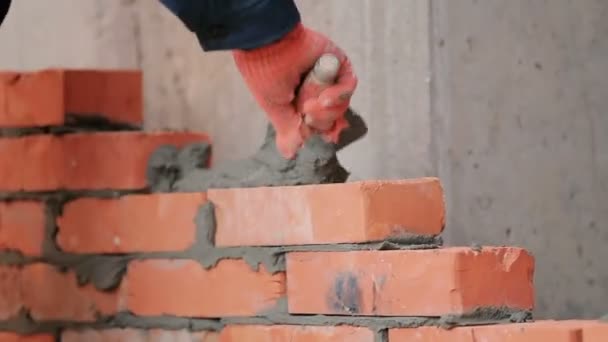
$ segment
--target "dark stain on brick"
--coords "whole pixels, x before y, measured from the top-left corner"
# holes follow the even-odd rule
[[[361,291],[359,285],[357,276],[350,272],[345,272],[337,276],[334,281],[334,285],[332,290],[328,295],[328,306],[338,313],[355,314],[360,312],[361,298]]]

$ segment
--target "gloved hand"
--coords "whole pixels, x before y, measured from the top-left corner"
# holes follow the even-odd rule
[[[351,64],[344,52],[326,37],[299,24],[295,29],[278,42],[252,50],[237,50],[232,52],[237,66],[257,102],[267,114],[277,134],[276,143],[279,150],[285,158],[292,159],[312,131],[318,132],[326,141],[336,143],[342,130],[348,126],[343,116],[350,104],[350,99],[357,85],[357,78],[353,72]],[[298,87],[306,75],[313,67],[318,58],[326,53],[331,53],[339,59],[341,65],[335,84],[318,93],[304,89],[296,101]],[[306,113],[308,120],[301,113]],[[310,128],[305,122],[309,122]]]

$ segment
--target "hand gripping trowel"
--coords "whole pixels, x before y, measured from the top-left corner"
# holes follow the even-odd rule
[[[350,174],[339,163],[336,153],[366,135],[367,127],[362,118],[349,108],[344,116],[349,125],[341,133],[337,144],[325,142],[318,134],[312,134],[299,151],[294,159],[286,159],[278,152],[275,142],[276,131],[269,123],[264,142],[255,154],[248,159],[233,161],[207,169],[212,147],[206,143],[192,144],[181,149],[170,146],[165,146],[154,153],[148,163],[148,184],[151,191],[174,192],[190,192],[205,191],[211,188],[233,188],[341,183],[346,182]],[[325,89],[335,82],[341,64],[334,55],[326,54],[319,58],[298,89],[296,103],[301,100],[300,95],[305,92],[307,96],[317,96]],[[311,124],[310,119],[302,112],[303,124]],[[333,124],[333,120],[329,119],[328,125]],[[320,126],[316,121],[315,126]]]

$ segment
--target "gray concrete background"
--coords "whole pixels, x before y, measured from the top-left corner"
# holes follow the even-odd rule
[[[435,85],[433,114],[435,126],[433,136],[438,147],[438,171],[449,195],[449,224],[446,235],[451,244],[465,244],[474,241],[490,244],[515,244],[530,248],[537,257],[536,279],[538,314],[554,317],[592,317],[608,313],[608,230],[608,2],[604,0],[549,0],[541,1],[519,0],[444,0],[434,2],[433,21],[435,32],[433,40]]]
[[[608,2],[601,0],[417,0],[299,0],[305,23],[331,36],[349,53],[361,80],[352,104],[370,124],[370,136],[343,152],[341,159],[353,172],[354,179],[397,178],[439,175],[444,183],[448,205],[447,244],[472,244],[519,245],[529,248],[537,258],[537,317],[596,317],[608,311],[608,257],[608,121]],[[89,68],[142,68],[145,74],[146,129],[191,129],[209,132],[214,138],[218,162],[246,156],[255,149],[263,137],[264,117],[246,90],[227,52],[201,53],[194,38],[155,0],[17,0],[0,32],[0,69],[27,70],[50,67]]]

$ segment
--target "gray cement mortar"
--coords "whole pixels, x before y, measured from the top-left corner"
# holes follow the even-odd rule
[[[42,134],[61,135],[73,133],[98,132],[123,131],[139,131],[141,127],[127,123],[115,122],[109,120],[101,114],[88,114],[68,113],[64,125],[60,126],[20,127],[0,127],[0,137],[4,138],[19,137]]]
[[[37,262],[44,262],[56,266],[60,271],[73,270],[76,274],[80,285],[92,283],[100,290],[111,290],[120,282],[130,256],[114,255],[83,255],[66,253],[60,250],[55,243],[55,238],[57,233],[56,218],[60,215],[64,204],[74,199],[82,197],[109,198],[117,198],[121,196],[141,192],[122,192],[110,191],[76,192],[72,193],[60,191],[55,193],[24,193],[0,194],[0,200],[5,202],[16,201],[38,201],[45,204],[45,234],[43,242],[41,257],[27,257],[16,251],[8,251],[0,252],[0,265],[25,265]]]
[[[0,264],[21,265],[42,261],[56,266],[60,270],[73,270],[77,275],[79,285],[90,283],[102,291],[111,291],[118,287],[131,260],[152,259],[196,259],[204,268],[211,268],[224,259],[242,259],[256,271],[262,264],[269,273],[285,271],[285,253],[303,251],[401,250],[438,248],[442,243],[441,238],[432,236],[399,236],[389,240],[358,244],[344,244],[268,247],[241,247],[219,248],[214,247],[215,221],[213,203],[208,203],[201,207],[195,220],[197,228],[196,244],[186,251],[171,253],[137,253],[126,255],[73,255],[61,251],[54,242],[57,232],[56,221],[65,203],[79,197],[114,198],[129,194],[147,192],[143,189],[131,192],[101,191],[90,192],[0,193],[0,200],[43,200],[47,209],[46,233],[42,258],[29,258],[15,252],[0,253]],[[166,146],[156,151],[150,160],[148,170],[149,190],[167,192],[185,192],[204,191],[210,188],[222,188],[337,183],[347,181],[348,173],[340,164],[336,156],[337,151],[365,135],[367,128],[359,116],[350,110],[347,114],[351,125],[337,145],[325,143],[318,135],[309,140],[294,160],[286,160],[279,155],[274,142],[275,131],[269,126],[263,145],[252,158],[211,169],[205,169],[211,154],[210,146],[206,144],[193,144],[182,149]],[[285,297],[275,307],[254,317],[211,319],[195,319],[166,316],[154,317],[137,317],[125,312],[109,317],[100,316],[98,322],[85,324],[70,322],[34,322],[25,310],[11,320],[0,322],[0,331],[13,331],[21,333],[54,332],[58,335],[60,329],[113,328],[119,327],[175,329],[204,330],[219,330],[226,324],[282,324],[331,326],[344,324],[371,328],[376,332],[376,341],[386,341],[386,329],[398,327],[415,327],[429,325],[448,327],[529,320],[529,313],[501,308],[480,309],[468,315],[437,317],[376,317],[308,315],[288,315]],[[44,131],[30,130],[17,131],[14,136],[45,133]],[[72,129],[52,131],[56,134],[70,133]]]
[[[139,317],[125,312],[109,317],[99,317],[99,321],[92,323],[87,323],[56,321],[36,322],[24,310],[16,317],[9,320],[0,322],[0,331],[9,331],[23,334],[46,333],[58,332],[63,329],[73,330],[123,328],[180,330],[185,329],[192,331],[219,331],[228,325],[285,325],[308,326],[339,326],[344,325],[369,328],[374,331],[379,338],[385,336],[386,329],[401,328],[416,328],[426,326],[434,326],[446,329],[451,329],[456,327],[519,323],[532,321],[531,312],[513,310],[506,308],[483,308],[464,315],[449,315],[438,317],[381,317],[347,316],[305,315],[292,315],[284,313],[269,313],[261,314],[255,317],[236,317],[213,319],[185,318],[170,316]]]
[[[211,203],[203,205],[195,219],[197,226],[197,243],[190,250],[179,253],[139,253],[126,256],[92,255],[68,255],[59,250],[53,243],[56,231],[55,217],[61,213],[62,202],[49,201],[48,205],[47,240],[44,247],[44,256],[40,261],[52,263],[62,269],[70,269],[76,271],[80,284],[91,283],[99,289],[105,291],[115,289],[120,283],[129,261],[137,259],[160,258],[197,260],[206,268],[212,267],[223,259],[243,259],[255,270],[262,263],[269,272],[279,272],[285,269],[284,254],[293,251],[312,251],[421,249],[436,248],[441,245],[441,240],[434,237],[403,237],[394,241],[381,241],[374,243],[307,246],[271,247],[217,248],[212,245],[215,229],[214,209]],[[379,341],[384,341],[385,329],[399,327],[414,327],[430,325],[445,327],[527,321],[531,313],[501,308],[488,308],[477,310],[467,315],[436,317],[376,317],[354,316],[288,315],[286,301],[284,297],[274,308],[260,313],[255,317],[239,317],[215,319],[182,318],[169,316],[149,317],[136,317],[126,311],[110,317],[100,316],[98,322],[91,324],[68,322],[34,322],[24,310],[18,317],[0,323],[0,330],[14,331],[22,333],[47,332],[55,332],[62,328],[72,329],[130,327],[143,329],[158,328],[165,329],[218,330],[227,324],[285,324],[326,326],[331,325],[349,325],[367,327],[374,330]],[[0,254],[0,262],[14,261],[21,256],[14,253]],[[21,257],[19,261],[25,263],[37,261]]]
[[[243,260],[249,264],[253,270],[258,270],[261,263],[268,272],[275,273],[285,270],[285,253],[300,251],[327,251],[427,249],[436,248],[442,245],[441,237],[427,236],[400,236],[389,240],[358,244],[342,244],[320,245],[265,247],[236,247],[218,248],[214,246],[215,222],[213,203],[207,203],[200,208],[195,220],[197,231],[196,243],[188,250],[179,252],[135,253],[124,255],[70,254],[60,250],[54,241],[57,233],[56,218],[61,215],[62,206],[74,197],[65,195],[46,198],[46,232],[43,247],[43,256],[39,258],[26,257],[16,252],[8,252],[0,253],[0,264],[11,265],[23,265],[39,261],[45,262],[56,266],[61,270],[73,270],[76,274],[80,285],[91,283],[99,290],[106,291],[115,289],[120,283],[130,261],[140,259],[185,259],[196,260],[207,269],[214,267],[222,259],[238,259]],[[114,197],[113,193],[104,193],[103,198]]]
[[[247,159],[234,161],[209,169],[205,168],[211,153],[211,147],[204,143],[190,145],[181,150],[171,146],[164,146],[156,151],[150,159],[148,169],[148,182],[151,189],[157,192],[200,192],[215,188],[236,188],[268,186],[281,186],[338,183],[346,182],[350,173],[342,167],[336,155],[338,151],[364,136],[367,132],[367,127],[359,115],[349,109],[345,115],[351,127],[343,131],[338,144],[327,143],[319,135],[313,135],[300,150],[295,158],[290,160],[283,158],[278,151],[275,142],[276,133],[271,125],[268,126],[263,144],[253,156]]]
[[[487,307],[477,309],[469,313],[461,315],[448,315],[436,317],[390,317],[368,316],[338,316],[316,315],[293,315],[281,313],[266,313],[258,317],[224,318],[219,321],[224,325],[243,324],[272,325],[280,324],[293,325],[328,326],[345,325],[370,328],[375,331],[394,328],[415,328],[425,326],[435,326],[450,329],[457,327],[528,322],[532,320],[531,312],[506,308]]]
[[[358,244],[341,244],[269,247],[234,247],[216,248],[213,244],[216,225],[213,203],[207,203],[200,208],[196,221],[198,232],[197,245],[187,252],[188,257],[199,261],[204,267],[209,268],[215,266],[221,259],[244,259],[256,271],[261,263],[266,270],[272,273],[280,272],[285,270],[284,254],[289,252],[306,251],[339,251],[362,250],[388,250],[411,249],[427,249],[439,247],[442,243],[441,238],[430,236],[403,236],[392,240]]]

